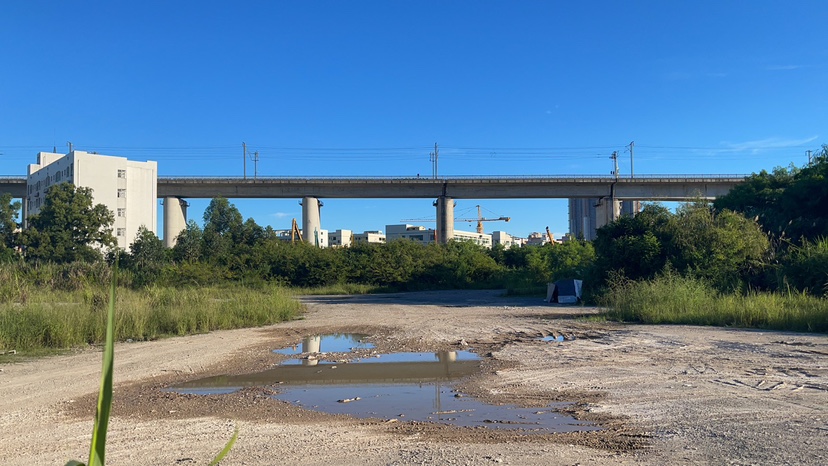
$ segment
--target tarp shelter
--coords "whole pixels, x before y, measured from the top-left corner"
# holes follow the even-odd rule
[[[581,300],[582,290],[582,280],[570,279],[562,279],[548,285],[546,301],[551,303],[572,304],[576,304]]]

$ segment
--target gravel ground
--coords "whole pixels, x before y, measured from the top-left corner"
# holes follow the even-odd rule
[[[564,464],[828,464],[828,338],[822,335],[680,326],[646,326],[593,322],[580,318],[596,309],[546,305],[537,299],[503,298],[495,291],[451,291],[344,297],[317,297],[304,299],[307,310],[302,319],[260,329],[245,329],[155,341],[117,344],[115,360],[115,399],[107,446],[108,465],[155,464],[207,464],[239,426],[239,439],[223,464],[256,465],[289,464]],[[364,420],[303,410],[268,396],[279,387],[250,388],[231,395],[189,396],[164,391],[170,385],[211,375],[244,373],[271,368],[286,357],[270,352],[298,341],[302,336],[342,332],[367,333],[379,351],[426,351],[471,349],[484,356],[482,373],[460,383],[463,390],[485,401],[540,407],[558,401],[570,402],[568,413],[604,427],[600,432],[535,435],[374,419]],[[102,353],[94,348],[68,355],[0,365],[0,457],[6,465],[63,465],[68,459],[87,459]],[[537,338],[550,335],[565,335],[564,343],[544,343]]]

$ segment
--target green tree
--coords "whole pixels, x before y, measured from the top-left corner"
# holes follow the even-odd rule
[[[596,252],[596,274],[594,280],[605,280],[611,272],[621,272],[630,279],[652,279],[668,265],[678,273],[707,279],[710,283],[720,289],[734,289],[757,276],[764,266],[769,247],[768,238],[756,222],[728,209],[718,212],[702,201],[685,205],[674,214],[659,205],[647,205],[640,214],[632,218],[623,218],[600,229],[594,244]]]
[[[813,162],[802,168],[791,166],[787,168],[777,168],[771,173],[764,171],[752,175],[742,183],[736,186],[726,195],[715,200],[714,207],[719,210],[727,209],[742,213],[747,217],[756,219],[762,226],[765,231],[779,238],[800,241],[800,239],[815,240],[822,237],[828,237],[828,145],[823,145],[821,152],[814,157]]]
[[[663,206],[656,204],[646,204],[641,212],[633,217],[623,217],[599,229],[593,245],[596,253],[596,267],[599,281],[605,279],[610,271],[623,272],[626,277],[633,279],[652,278],[663,269],[668,260],[668,256],[665,246],[672,241],[672,231],[669,224],[673,221],[673,215]]]
[[[10,260],[17,256],[18,238],[18,229],[19,225],[16,220],[22,204],[18,201],[13,201],[11,194],[5,193],[0,196],[0,260],[5,261]]]
[[[758,274],[763,267],[770,244],[766,235],[755,221],[735,212],[728,210],[716,211],[703,203],[685,205],[679,209],[672,223],[672,241],[669,246],[670,262],[676,270],[708,279],[713,285],[720,289],[732,289],[740,287],[743,282]]]
[[[130,250],[124,261],[124,267],[133,271],[135,279],[135,285],[142,286],[154,282],[161,274],[163,268],[168,262],[169,254],[169,250],[163,245],[163,241],[159,239],[156,235],[145,227],[141,226],[138,231],[135,240],[130,246]]]
[[[129,262],[135,267],[139,268],[166,262],[167,258],[167,250],[164,246],[162,241],[151,231],[143,225],[139,227],[135,241],[130,245]]]
[[[176,242],[171,251],[173,260],[179,263],[193,263],[197,262],[202,258],[203,242],[203,233],[201,229],[195,221],[191,219],[187,223],[185,229],[181,231],[176,238]]]
[[[828,238],[822,238],[814,241],[805,240],[801,244],[792,246],[785,251],[781,258],[781,267],[784,283],[802,291],[806,291],[814,295],[828,297]]]
[[[555,281],[559,279],[570,278],[578,278],[583,279],[593,265],[595,260],[595,250],[593,246],[590,242],[579,240],[574,240],[559,244],[549,244],[542,246],[545,252],[547,264],[549,272],[549,281]]]
[[[204,244],[203,256],[214,263],[227,263],[231,258],[233,246],[242,240],[244,227],[242,217],[238,209],[225,198],[219,197],[212,199],[204,213],[203,246]]]
[[[103,250],[116,246],[116,240],[112,233],[112,226],[115,216],[102,204],[93,205],[93,197],[91,188],[77,187],[70,183],[61,183],[48,188],[43,206],[39,213],[30,217],[28,221],[28,228],[22,232],[21,241],[26,259],[64,263],[78,261],[93,262],[101,259]]]

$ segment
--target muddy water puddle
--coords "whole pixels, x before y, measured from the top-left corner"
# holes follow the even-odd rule
[[[594,425],[583,423],[554,411],[565,404],[559,403],[542,408],[522,408],[517,406],[487,404],[456,390],[455,384],[458,380],[480,373],[482,359],[471,351],[443,351],[434,353],[410,352],[379,354],[369,350],[374,346],[364,341],[365,335],[340,334],[308,337],[301,344],[276,351],[281,354],[298,356],[268,370],[251,374],[212,377],[185,383],[169,389],[179,393],[208,395],[231,393],[246,387],[266,386],[278,389],[274,398],[292,403],[305,409],[364,418],[441,423],[465,427],[484,427],[498,429],[519,429],[541,433],[598,430]],[[338,354],[329,359],[327,353],[350,353],[352,349],[357,350],[343,358]]]
[[[373,349],[374,345],[363,340],[369,336],[364,334],[331,334],[327,335],[316,335],[303,338],[301,342],[290,347],[274,350],[275,353],[286,355],[295,355],[305,353],[338,352],[350,352],[356,349]]]

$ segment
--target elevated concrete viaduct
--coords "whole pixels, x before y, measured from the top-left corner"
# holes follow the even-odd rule
[[[640,175],[633,178],[582,176],[494,176],[489,177],[463,176],[438,178],[364,177],[273,177],[261,178],[197,177],[158,177],[157,196],[164,199],[165,243],[170,247],[175,237],[186,225],[186,198],[291,198],[302,199],[303,211],[303,229],[309,233],[313,241],[313,232],[321,230],[320,198],[420,198],[435,199],[438,220],[437,234],[439,242],[447,242],[453,237],[454,209],[453,199],[528,199],[561,198],[599,198],[605,206],[604,222],[613,221],[617,216],[615,201],[622,200],[680,201],[698,199],[711,199],[725,194],[744,179],[744,175]],[[0,177],[0,192],[8,192],[18,199],[26,196],[26,177]]]

